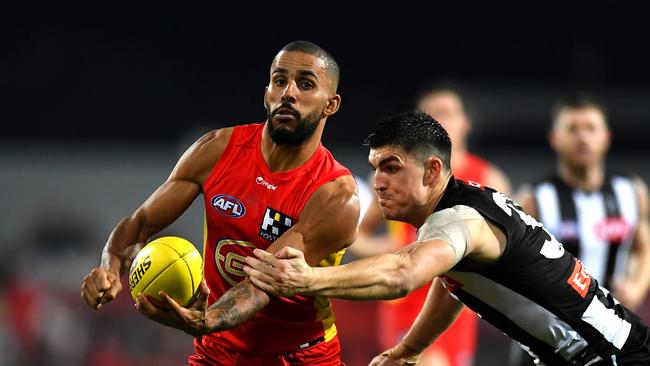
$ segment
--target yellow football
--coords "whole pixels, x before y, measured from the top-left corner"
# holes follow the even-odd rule
[[[203,277],[203,263],[200,253],[192,243],[180,237],[167,236],[155,239],[141,249],[132,263],[129,274],[129,288],[134,301],[141,292],[159,306],[166,302],[158,294],[162,289],[182,306],[186,306],[194,300]]]

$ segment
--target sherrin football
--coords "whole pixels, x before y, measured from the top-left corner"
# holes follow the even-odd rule
[[[142,293],[158,305],[164,305],[166,301],[157,294],[162,290],[183,306],[187,306],[194,300],[203,277],[203,265],[201,254],[191,242],[179,237],[168,236],[155,239],[141,249],[132,263],[129,274],[129,289],[135,301],[138,294]]]

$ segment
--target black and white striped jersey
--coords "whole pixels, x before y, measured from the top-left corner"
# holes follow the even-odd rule
[[[492,224],[501,228],[507,239],[507,244],[501,257],[493,264],[480,264],[466,257],[440,278],[454,296],[489,322],[517,341],[527,350],[548,365],[581,365],[592,359],[605,360],[615,359],[632,333],[648,331],[635,315],[621,305],[586,271],[581,262],[574,257],[538,222],[502,194],[486,187],[471,186],[452,178],[434,212],[459,205],[473,208]]]
[[[611,287],[614,277],[624,277],[637,226],[639,211],[634,184],[631,178],[621,175],[607,176],[603,186],[600,190],[588,193],[573,188],[566,184],[559,176],[555,175],[534,184],[533,191],[540,219],[546,229],[564,244],[565,248],[584,263],[590,274],[607,287]]]

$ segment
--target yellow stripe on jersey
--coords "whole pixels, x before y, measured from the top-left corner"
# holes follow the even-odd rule
[[[326,342],[328,342],[334,338],[337,334],[337,329],[335,323],[335,316],[330,302],[327,297],[317,296],[314,301],[314,305],[317,310],[316,319],[322,322],[325,335],[324,336]],[[345,252],[345,248],[339,251],[331,254],[327,257],[319,262],[320,267],[336,266],[340,265],[343,256]]]
[[[205,208],[205,206],[203,210],[204,216],[204,222],[203,233],[204,237],[203,244],[203,250],[202,255],[204,263],[204,275],[205,273],[205,257],[208,240],[208,232],[207,217],[207,213]]]
[[[335,318],[331,304],[328,298],[319,296],[314,299],[314,305],[317,310],[316,319],[322,321],[323,328],[325,341],[328,342],[334,338],[337,334],[337,329],[335,323]]]
[[[347,249],[342,249],[339,251],[331,254],[319,262],[319,266],[322,267],[337,266],[339,265],[346,250]]]
[[[400,245],[404,244],[407,235],[406,230],[406,224],[402,222],[387,220],[387,231],[391,239],[398,241]]]

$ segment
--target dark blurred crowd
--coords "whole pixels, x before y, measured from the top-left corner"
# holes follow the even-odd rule
[[[96,262],[96,250],[86,252],[80,248],[94,249],[87,246],[89,238],[85,222],[62,217],[53,217],[46,219],[36,218],[33,228],[33,236],[3,254],[0,284],[0,365],[50,365],[55,366],[90,365],[94,366],[177,365],[186,363],[186,359],[192,350],[192,337],[147,321],[133,307],[133,301],[126,291],[110,306],[97,313],[82,305],[79,294],[79,275],[85,271],[89,261]]]

